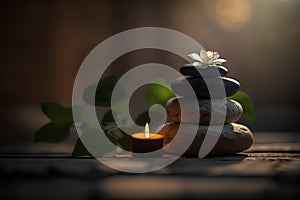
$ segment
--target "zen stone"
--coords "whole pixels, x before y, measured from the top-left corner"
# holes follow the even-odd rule
[[[241,105],[237,102],[233,100],[225,100],[217,99],[213,100],[207,99],[202,99],[197,101],[187,98],[178,97],[180,98],[173,98],[168,101],[166,105],[166,109],[169,119],[176,122],[181,122],[199,124],[206,124],[206,125],[210,124],[212,114],[214,111],[214,121],[211,122],[213,124],[217,124],[232,123],[238,121],[243,113],[243,109]],[[211,102],[212,100],[214,104],[214,109],[212,112]],[[180,102],[182,105],[182,113],[181,111]]]
[[[190,65],[185,65],[180,68],[180,72],[184,75],[196,77],[202,76],[203,77],[209,77],[224,76],[228,73],[228,69],[222,66],[214,66],[200,67],[196,67],[192,65],[188,64]]]
[[[184,155],[189,156],[198,157],[199,151],[204,139],[207,134],[211,137],[217,137],[218,135],[217,131],[222,125],[207,126],[205,125],[177,123],[168,123],[163,125],[160,129],[159,133],[164,135],[164,145],[166,146],[165,151],[169,153],[177,155],[180,153],[178,149],[184,144],[188,142],[186,136],[194,132],[197,132],[196,136],[190,146],[186,151]],[[245,126],[240,124],[234,123],[229,124],[224,125],[220,136],[216,144],[213,148],[209,155],[225,155],[238,153],[250,148],[253,143],[253,135],[251,131]],[[176,136],[179,142],[175,143],[176,142],[170,143],[177,133],[180,124],[182,127],[183,132]],[[210,131],[208,134],[208,127],[210,127]]]
[[[206,78],[196,77],[191,77],[183,78],[185,77],[181,77],[179,78],[178,78],[172,82],[171,87],[175,93],[185,97],[193,97],[193,95],[194,91],[197,97],[198,98],[202,99],[213,98],[222,98],[234,95],[239,89],[240,85],[239,82],[233,79],[225,77]],[[207,86],[208,85],[211,91],[210,92]],[[225,93],[224,91],[225,88]]]

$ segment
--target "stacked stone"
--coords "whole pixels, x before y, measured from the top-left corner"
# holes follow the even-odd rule
[[[224,84],[225,93],[226,97],[234,95],[238,91],[240,86],[239,82],[233,79],[225,77],[228,72],[227,68],[220,66],[194,67],[193,65],[185,65],[180,68],[180,72],[186,76],[173,81],[171,86],[174,92],[181,96],[170,99],[166,105],[167,114],[169,119],[174,121],[166,124],[161,127],[160,134],[164,135],[164,145],[168,144],[175,136],[180,124],[183,128],[183,135],[197,131],[197,135],[189,148],[185,153],[185,155],[192,156],[198,156],[201,145],[208,131],[208,127],[212,126],[210,129],[210,135],[219,135],[211,132],[215,130],[213,126],[217,126],[224,125],[218,141],[210,153],[210,155],[220,155],[237,153],[247,149],[253,144],[253,136],[251,132],[246,126],[236,123],[240,118],[243,112],[242,106],[237,102],[233,100],[224,100],[224,92],[218,92],[218,90],[223,88],[222,84]],[[216,91],[213,96],[214,104],[214,110],[211,109],[211,97],[206,83]],[[197,97],[196,101],[192,99],[193,96],[186,85],[187,84],[186,79],[191,86]],[[176,153],[177,148],[173,146],[174,148],[169,148],[170,153]],[[182,114],[179,102],[184,105],[185,110]],[[211,117],[213,111],[214,113],[214,119],[212,122]],[[194,117],[200,115],[200,117]]]

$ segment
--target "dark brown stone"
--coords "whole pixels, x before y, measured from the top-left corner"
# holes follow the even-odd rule
[[[172,82],[171,87],[176,94],[186,97],[193,97],[193,95],[194,91],[198,99],[218,98],[222,98],[234,95],[239,89],[240,85],[239,82],[233,79],[225,77],[205,78],[205,79],[201,77],[191,77],[183,78],[185,77],[180,77]],[[207,86],[208,85],[209,85],[211,90],[215,90],[211,94]],[[188,82],[185,81],[187,80]],[[225,88],[225,93],[224,91]]]
[[[203,77],[209,77],[224,76],[228,73],[228,69],[223,66],[212,66],[200,67],[196,67],[190,64],[186,65],[185,65],[180,68],[180,72],[184,75],[196,77],[202,76]]]

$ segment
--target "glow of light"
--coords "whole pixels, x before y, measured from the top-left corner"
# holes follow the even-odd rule
[[[230,30],[235,30],[240,28],[248,22],[251,16],[252,10],[252,6],[250,1],[248,0],[231,0],[227,1],[221,0],[217,0],[214,4],[214,8],[216,15],[216,19],[221,26],[225,29]]]
[[[148,123],[146,123],[145,130],[145,138],[149,138],[150,136],[150,132]]]

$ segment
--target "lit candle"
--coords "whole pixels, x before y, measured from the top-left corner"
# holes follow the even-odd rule
[[[154,133],[150,133],[148,122],[147,124],[146,122],[145,131],[144,133],[136,133],[132,135],[131,134],[132,140],[132,147],[133,153],[150,153],[154,151],[161,150],[159,151],[150,155],[153,156],[162,156],[163,140],[163,135]],[[137,155],[135,154],[134,154],[135,156]]]

